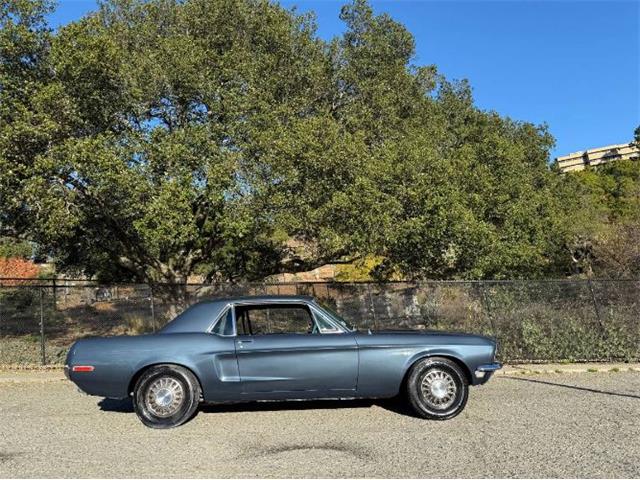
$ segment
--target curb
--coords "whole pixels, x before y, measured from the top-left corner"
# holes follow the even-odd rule
[[[548,364],[504,365],[503,369],[496,372],[494,376],[519,375],[557,374],[570,373],[614,373],[631,371],[632,372],[640,372],[640,363],[605,363],[601,364]]]
[[[4,372],[34,372],[57,371],[62,371],[64,367],[62,364],[35,365],[26,364],[5,364],[0,366],[0,375]]]
[[[59,378],[34,378],[30,379],[12,378],[0,378],[0,384],[42,384],[60,382],[66,381],[66,378],[62,377],[63,378]]]
[[[13,365],[9,364],[0,366],[0,384],[38,384],[65,381],[65,378],[62,365]]]

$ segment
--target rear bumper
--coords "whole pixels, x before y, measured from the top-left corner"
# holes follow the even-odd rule
[[[64,365],[64,374],[66,378],[70,380],[69,367],[68,365]]]
[[[494,372],[502,368],[502,364],[498,362],[495,362],[487,364],[479,365],[476,369],[474,373],[476,380],[480,383],[485,383],[492,376]]]

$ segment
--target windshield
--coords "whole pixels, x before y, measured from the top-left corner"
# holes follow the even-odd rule
[[[356,331],[356,326],[350,323],[345,320],[332,308],[325,303],[316,301],[317,304],[322,307],[323,311],[334,321],[344,328],[349,331]]]

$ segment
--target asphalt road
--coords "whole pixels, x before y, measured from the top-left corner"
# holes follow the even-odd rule
[[[442,422],[425,421],[412,417],[395,402],[296,402],[210,407],[205,407],[191,422],[177,429],[162,431],[145,428],[131,411],[130,404],[81,395],[67,382],[0,383],[0,477],[330,477],[640,477],[640,372],[614,372],[498,377],[485,386],[473,389],[466,410],[454,420]]]

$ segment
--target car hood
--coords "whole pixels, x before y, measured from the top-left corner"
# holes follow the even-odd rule
[[[437,343],[449,342],[467,344],[479,344],[496,345],[496,339],[490,336],[459,332],[452,332],[437,330],[421,330],[399,329],[382,329],[378,330],[360,330],[358,333],[363,336],[366,336],[376,341],[385,341],[392,338],[396,342],[403,343],[407,342],[410,343],[423,342],[424,337],[428,336],[435,340],[437,338]]]
[[[392,334],[415,335],[430,335],[453,336],[476,336],[491,339],[491,337],[483,335],[452,331],[448,331],[427,329],[423,330],[405,329],[371,329],[369,330],[372,335],[381,334]]]

